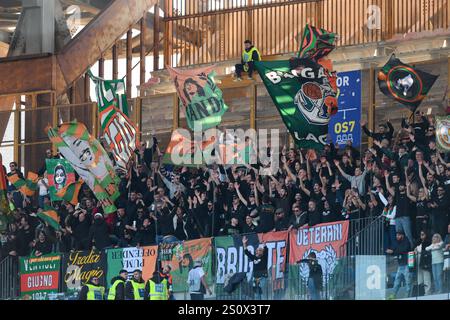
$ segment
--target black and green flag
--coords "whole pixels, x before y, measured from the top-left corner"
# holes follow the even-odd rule
[[[337,39],[337,34],[328,31],[324,29],[315,27],[308,24],[306,24],[301,41],[301,45],[300,49],[298,53],[298,57],[303,58],[309,58],[317,61],[326,56],[335,48],[335,43]]]
[[[389,60],[378,73],[378,83],[381,92],[387,96],[410,108],[413,112],[417,108],[424,99],[438,77],[429,73],[420,70],[402,62],[392,54]]]
[[[289,60],[271,61],[261,61],[255,62],[255,66],[283,120],[289,131],[294,138],[297,146],[301,148],[308,148],[321,150],[327,142],[328,125],[330,118],[330,110],[337,105],[336,92],[335,84],[330,83],[330,71],[311,59],[293,58]]]

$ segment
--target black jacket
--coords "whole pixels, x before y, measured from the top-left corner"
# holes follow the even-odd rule
[[[125,296],[127,300],[135,300],[134,297],[134,292],[133,287],[131,281],[134,281],[139,283],[143,283],[145,282],[142,278],[140,281],[136,281],[134,278],[132,279],[126,283],[125,288]]]
[[[268,260],[268,251],[267,247],[264,247],[263,255],[259,258],[257,257],[246,249],[245,248],[244,252],[249,258],[253,263],[253,275],[255,278],[266,277],[268,276],[267,266]]]
[[[101,250],[107,247],[111,246],[111,241],[109,237],[108,227],[106,223],[103,219],[96,219],[90,229],[89,236],[90,243],[94,242],[93,243],[95,246],[97,250]]]
[[[397,241],[397,246],[393,249],[393,253],[392,254],[397,257],[399,266],[403,266],[407,265],[408,261],[408,252],[411,251],[410,243],[406,237],[404,237],[402,241]]]
[[[300,263],[307,263],[309,268],[309,278],[310,278],[314,281],[315,287],[319,290],[323,289],[322,288],[323,276],[322,268],[318,261],[314,259],[303,259],[297,262]]]

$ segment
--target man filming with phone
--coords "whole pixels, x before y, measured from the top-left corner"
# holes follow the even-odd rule
[[[320,290],[322,289],[322,285],[323,275],[322,268],[319,263],[314,252],[311,252],[306,259],[301,259],[296,263],[304,263],[308,264],[309,269],[308,286],[308,294],[311,300],[320,300]]]

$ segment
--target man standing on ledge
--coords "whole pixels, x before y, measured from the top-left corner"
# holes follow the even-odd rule
[[[260,61],[261,57],[259,51],[253,45],[250,40],[245,40],[244,44],[245,48],[242,54],[241,64],[235,64],[235,70],[236,78],[234,81],[242,81],[241,74],[243,71],[248,73],[248,78],[253,80],[252,75],[254,68],[254,61]]]

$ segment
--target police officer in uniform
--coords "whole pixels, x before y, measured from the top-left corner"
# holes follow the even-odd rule
[[[125,296],[127,300],[143,300],[144,296],[145,282],[142,277],[142,271],[137,269],[133,272],[133,278],[126,283],[125,292]]]
[[[120,271],[118,276],[111,279],[111,286],[108,293],[107,300],[125,300],[125,285],[128,277],[128,273],[125,269],[120,270]]]
[[[101,286],[99,283],[99,278],[97,277],[92,277],[90,281],[83,286],[79,294],[78,300],[102,300],[104,299],[105,287]]]
[[[252,80],[252,74],[254,70],[254,61],[261,61],[261,56],[259,52],[253,45],[250,40],[245,40],[244,44],[245,48],[242,54],[241,64],[236,64],[235,67],[236,78],[235,81],[242,81],[241,74],[243,71],[248,73],[248,78]]]
[[[169,296],[168,286],[168,282],[166,278],[161,277],[160,272],[156,271],[153,274],[152,278],[149,279],[145,287],[145,295],[144,293],[145,300],[168,300]]]

